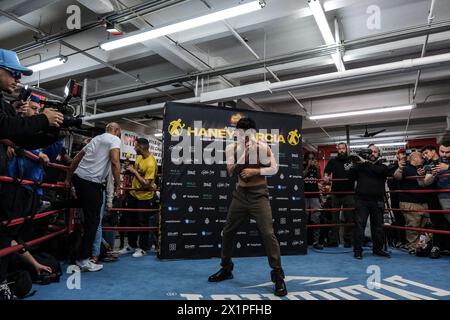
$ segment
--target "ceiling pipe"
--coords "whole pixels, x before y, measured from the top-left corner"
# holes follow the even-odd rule
[[[317,85],[331,81],[350,79],[357,77],[362,78],[393,72],[409,71],[413,69],[420,68],[429,67],[444,63],[450,63],[450,53],[414,59],[408,59],[396,62],[361,68],[325,74],[273,83],[269,83],[265,92],[280,92],[312,85]],[[191,103],[200,103],[204,98],[203,94],[208,94],[208,103],[233,100],[237,94],[241,94],[244,86],[239,87],[231,88],[204,93],[202,93],[197,97],[174,101],[174,102]],[[148,111],[161,111],[164,107],[164,103],[149,105],[104,113],[86,117],[85,120],[89,121],[126,115],[144,113]],[[248,85],[247,88],[255,88],[254,92],[247,91],[248,95],[254,94],[264,86],[267,82],[262,82],[254,84]]]

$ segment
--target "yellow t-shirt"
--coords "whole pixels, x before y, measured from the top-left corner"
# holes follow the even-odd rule
[[[137,156],[135,164],[135,168],[139,173],[145,180],[155,180],[157,172],[157,163],[154,157],[151,154],[145,159],[140,155]],[[154,191],[131,191],[130,194],[134,197],[139,200],[151,200],[154,196]],[[132,181],[132,188],[140,189],[142,186],[139,181],[135,176]]]

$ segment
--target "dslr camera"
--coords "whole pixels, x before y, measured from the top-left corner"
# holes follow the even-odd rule
[[[369,160],[371,155],[372,155],[372,150],[369,148],[364,148],[362,149],[356,150],[354,151],[354,155],[357,155],[366,160]]]
[[[74,115],[75,111],[70,105],[69,107],[69,102],[72,98],[81,97],[82,86],[78,84],[74,79],[70,79],[65,87],[64,94],[64,99],[62,102],[57,100],[40,100],[36,102],[43,105],[45,109],[46,108],[52,108],[56,109],[63,114],[64,118],[63,123],[59,126],[62,128],[76,128],[81,129],[82,125],[82,117]],[[27,85],[22,87],[19,93],[17,100],[22,101],[28,100],[33,92],[34,90]]]
[[[425,174],[432,174],[432,171],[435,166],[439,164],[439,161],[430,161],[426,163],[423,167],[423,168],[425,172]]]

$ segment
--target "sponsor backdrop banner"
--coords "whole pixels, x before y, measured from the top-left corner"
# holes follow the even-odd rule
[[[149,150],[153,155],[158,165],[162,165],[162,142],[155,138],[150,136],[140,135],[132,131],[122,130],[121,133],[121,142],[120,159],[123,160],[129,158],[129,160],[134,161],[136,160],[136,153],[134,149],[136,141],[139,137],[148,139],[149,143]]]
[[[277,174],[268,178],[269,190],[273,216],[275,233],[279,241],[282,255],[306,253],[306,222],[304,209],[303,184],[302,176],[303,168],[301,138],[302,117],[293,115],[259,112],[191,104],[166,103],[163,130],[163,175],[161,195],[162,205],[160,242],[162,246],[158,256],[163,259],[180,258],[200,258],[219,257],[221,248],[221,232],[224,225],[232,193],[236,186],[237,178],[227,176],[224,151],[226,139],[232,140],[232,133],[237,122],[242,117],[251,117],[256,121],[259,132],[257,137],[270,145],[275,141],[279,141],[279,170]],[[254,220],[252,218],[249,223],[242,226],[235,238],[234,256],[259,256],[265,254],[263,244]],[[178,150],[181,143],[185,145],[188,140],[191,163],[174,164],[171,158],[172,150]],[[203,154],[223,154],[223,163],[205,164]],[[194,136],[202,138],[195,145]],[[201,127],[195,126],[194,122],[201,121]],[[279,134],[271,134],[271,130],[278,130]],[[188,139],[182,140],[182,134],[187,135]],[[179,141],[173,141],[172,137],[178,137]],[[261,132],[264,128],[267,134]]]

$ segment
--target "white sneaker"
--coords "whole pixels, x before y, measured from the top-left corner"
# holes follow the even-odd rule
[[[77,266],[79,266],[81,271],[87,271],[92,272],[99,271],[103,269],[103,265],[92,263],[89,259],[85,259],[83,260],[77,260],[76,262]]]
[[[139,248],[137,248],[133,254],[132,256],[136,258],[141,257],[145,255],[147,255],[146,251],[143,250]]]
[[[135,251],[135,249],[131,247],[128,244],[127,246],[120,250],[118,252],[119,255],[134,253]]]

